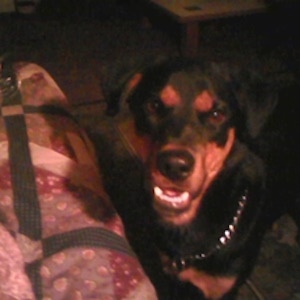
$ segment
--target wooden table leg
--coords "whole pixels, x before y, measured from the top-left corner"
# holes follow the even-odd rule
[[[187,22],[189,23],[182,24],[181,41],[181,51],[184,56],[193,57],[194,57],[198,54],[199,46],[199,22]]]

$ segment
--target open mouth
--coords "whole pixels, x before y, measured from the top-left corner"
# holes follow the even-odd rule
[[[165,210],[167,210],[166,209],[174,212],[178,212],[178,213],[189,208],[191,202],[191,198],[189,193],[186,191],[182,191],[170,188],[166,188],[164,189],[160,187],[156,186],[153,188],[155,198],[157,205]]]

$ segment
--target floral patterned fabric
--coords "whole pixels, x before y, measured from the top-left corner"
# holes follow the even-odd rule
[[[111,204],[109,198],[104,190],[93,147],[83,131],[67,112],[68,101],[55,82],[44,69],[37,65],[29,63],[16,64],[14,68],[21,97],[21,103],[3,104],[5,99],[0,93],[1,112],[0,125],[0,299],[41,299],[45,300],[82,299],[86,300],[95,299],[111,300],[118,299],[156,299],[155,291],[126,239],[122,221]],[[18,140],[18,136],[12,136],[8,129],[15,117],[24,119],[31,162],[34,174],[34,184],[28,184],[26,176],[27,172],[22,165],[22,160],[18,167],[24,178],[20,185],[24,190],[24,198],[15,192],[10,151],[13,138]],[[37,202],[33,208],[27,202],[27,192],[37,194]],[[20,149],[20,155],[24,154],[25,149]],[[30,228],[36,233],[31,234]]]
[[[22,299],[26,299],[30,300],[34,299],[34,295],[28,278],[24,272],[24,262],[20,250],[17,245],[15,241],[5,228],[0,223],[0,299],[5,300]]]

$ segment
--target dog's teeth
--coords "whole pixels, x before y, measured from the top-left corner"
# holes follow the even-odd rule
[[[187,192],[183,192],[185,193],[181,194],[181,197],[183,201],[187,201],[189,197],[189,193]]]
[[[189,193],[187,192],[179,193],[179,194],[175,192],[169,191],[164,192],[162,189],[157,186],[155,187],[154,188],[154,192],[155,196],[159,198],[159,199],[170,203],[175,207],[179,204],[181,204],[189,200]]]
[[[156,186],[155,188],[154,186],[154,192],[156,196],[160,197],[163,193],[163,192],[160,188]]]

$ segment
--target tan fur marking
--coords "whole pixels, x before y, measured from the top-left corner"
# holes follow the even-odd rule
[[[125,88],[121,96],[122,101],[127,101],[128,97],[132,91],[133,90],[134,90],[137,85],[138,85],[141,80],[143,76],[141,73],[135,73],[127,83]]]
[[[224,162],[229,154],[230,150],[231,150],[235,140],[235,133],[234,129],[230,129],[228,132],[228,136],[227,141],[224,147],[222,148],[218,147],[216,144],[212,143],[213,144],[208,144],[207,149],[207,154],[205,158],[205,168],[207,172],[209,178],[213,178],[216,174],[220,172],[220,171],[223,166]]]
[[[210,93],[207,91],[203,91],[202,93],[197,96],[194,102],[195,107],[198,111],[205,112],[209,111],[213,106],[214,100]]]
[[[142,78],[142,74],[140,73],[136,73],[130,80],[128,86],[128,87],[130,90],[134,88],[135,88]]]
[[[232,288],[236,281],[236,277],[223,277],[213,276],[201,271],[196,270],[193,268],[189,268],[179,273],[179,278],[183,281],[187,281],[191,283],[200,289],[208,299],[216,300],[221,298],[225,294]]]
[[[160,95],[161,99],[166,106],[172,107],[180,104],[181,103],[181,99],[179,94],[178,93],[171,85],[167,85],[162,91]]]

